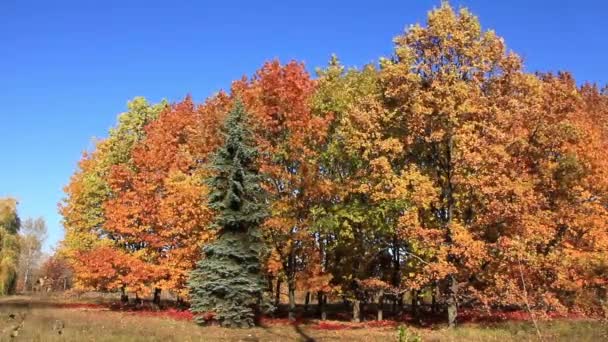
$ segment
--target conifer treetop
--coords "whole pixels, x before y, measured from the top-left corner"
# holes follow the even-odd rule
[[[247,127],[248,123],[247,113],[241,101],[237,100],[226,120],[223,130],[226,142],[218,149],[211,162],[211,168],[215,175],[208,181],[211,191],[209,198],[209,206],[217,212],[215,225],[218,229],[247,231],[250,227],[259,225],[267,215],[264,200],[264,191],[260,185],[261,177],[255,164],[255,160],[258,154],[252,133]]]

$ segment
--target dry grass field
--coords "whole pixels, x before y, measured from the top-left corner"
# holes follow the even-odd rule
[[[215,327],[200,327],[191,321],[173,311],[173,315],[163,312],[130,312],[113,310],[107,307],[89,304],[78,304],[66,299],[14,296],[0,299],[0,341],[203,341],[399,341],[399,329],[393,326],[382,327],[356,326],[349,329],[332,330],[332,328],[346,323],[330,322],[323,325],[313,321],[304,324],[294,325],[271,323],[263,327],[246,330]],[[410,336],[419,335],[423,341],[535,341],[539,339],[533,325],[528,322],[505,322],[490,324],[464,324],[455,329],[449,330],[440,326],[422,329],[413,327],[407,327],[407,332]],[[544,341],[608,341],[608,326],[601,321],[587,320],[555,320],[540,322],[540,327]]]

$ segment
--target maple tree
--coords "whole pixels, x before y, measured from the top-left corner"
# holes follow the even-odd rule
[[[298,274],[311,264],[306,259],[315,253],[313,234],[310,230],[311,218],[309,211],[316,201],[326,190],[319,178],[316,156],[318,147],[325,142],[330,118],[312,112],[311,103],[315,88],[314,82],[302,64],[293,62],[282,65],[277,61],[265,63],[249,83],[236,83],[233,87],[233,93],[242,97],[247,109],[251,113],[253,128],[260,151],[260,171],[264,174],[266,187],[271,203],[271,216],[264,224],[264,232],[281,263],[275,264],[285,277],[288,286],[290,319],[295,319],[295,294]]]
[[[154,275],[154,270],[148,265],[135,256],[129,254],[119,249],[108,246],[101,246],[87,251],[77,251],[75,257],[71,262],[71,265],[78,277],[78,285],[80,289],[91,290],[111,291],[125,287],[136,294],[144,293],[148,292],[148,282],[153,280]]]
[[[63,224],[66,229],[66,238],[62,241],[66,252],[89,249],[105,236],[103,228],[105,221],[103,210],[103,204],[111,195],[107,180],[110,168],[114,165],[130,163],[131,159],[131,151],[134,144],[143,138],[145,125],[157,116],[159,111],[166,106],[165,102],[151,107],[144,98],[136,98],[128,104],[129,111],[119,115],[117,126],[111,129],[108,138],[96,142],[95,149],[91,152],[84,153],[78,165],[78,170],[72,177],[71,181],[65,188],[66,198],[60,203],[59,208],[64,220]]]
[[[112,246],[112,238],[105,229],[106,218],[104,211],[104,204],[110,199],[113,194],[108,182],[108,178],[112,167],[116,165],[128,164],[132,163],[131,152],[134,144],[142,139],[145,134],[144,127],[157,116],[160,111],[167,106],[165,102],[152,106],[143,98],[136,98],[127,104],[129,111],[119,115],[117,126],[111,129],[108,138],[97,142],[93,151],[89,153],[84,153],[78,164],[78,169],[65,188],[66,197],[59,205],[59,210],[63,217],[63,223],[65,230],[65,237],[61,243],[60,254],[64,255],[69,261],[79,264],[86,263],[88,259],[76,260],[83,255],[80,251],[89,251],[94,248]],[[85,273],[77,272],[75,279],[76,286],[81,286],[80,277]],[[82,282],[89,283],[89,276],[85,275],[87,280]]]
[[[186,281],[202,246],[212,235],[206,226],[210,223],[211,215],[205,202],[206,187],[203,180],[207,172],[203,166],[209,152],[214,150],[220,138],[213,134],[218,126],[222,111],[228,100],[225,95],[221,94],[199,107],[188,97],[181,102],[172,105],[160,114],[158,118],[146,127],[146,138],[134,146],[132,154],[134,168],[118,164],[111,169],[108,182],[115,195],[106,202],[104,207],[107,219],[105,228],[115,241],[115,245],[149,266],[154,276],[141,278],[141,282],[155,288],[155,303],[159,300],[160,290],[165,289],[173,291],[182,297],[186,295]]]

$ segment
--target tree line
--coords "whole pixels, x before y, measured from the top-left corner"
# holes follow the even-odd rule
[[[482,29],[477,18],[466,9],[457,11],[445,3],[429,13],[426,25],[414,25],[395,38],[394,54],[361,68],[345,68],[335,56],[312,77],[301,62],[267,61],[252,77],[235,80],[228,91],[221,91],[198,104],[189,96],[176,103],[149,104],[144,98],[134,98],[106,139],[99,140],[92,151],[85,153],[65,190],[66,196],[60,205],[66,234],[60,250],[73,269],[76,287],[121,292],[124,299],[152,295],[157,303],[162,290],[172,292],[182,301],[192,296],[188,282],[198,260],[217,243],[219,210],[210,181],[220,173],[212,162],[231,135],[221,130],[229,112],[239,106],[246,113],[256,150],[255,168],[259,173],[267,214],[258,231],[265,247],[259,250],[266,295],[271,296],[285,285],[289,294],[289,318],[295,318],[295,291],[316,295],[322,318],[328,298],[342,298],[353,307],[353,320],[359,320],[361,301],[392,299],[401,305],[405,292],[416,298],[426,294],[454,325],[459,307],[474,306],[490,308],[529,307],[542,310],[600,312],[608,296],[608,157],[608,88],[590,84],[577,85],[571,73],[529,73],[521,60],[494,31]]]
[[[62,256],[48,255],[42,251],[42,245],[46,239],[47,229],[46,223],[43,217],[20,219],[17,208],[18,202],[13,198],[0,198],[0,296],[17,293],[64,290],[71,287],[71,272],[69,266]]]

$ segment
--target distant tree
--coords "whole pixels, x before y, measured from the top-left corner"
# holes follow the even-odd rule
[[[267,207],[256,160],[258,155],[243,106],[238,100],[226,120],[224,129],[225,141],[216,153],[211,164],[214,175],[209,181],[210,190],[209,205],[216,213],[214,224],[219,231],[215,241],[204,247],[204,256],[198,263],[190,278],[191,311],[199,314],[208,313],[224,327],[250,327],[254,325],[256,313],[260,306],[262,294],[265,286],[261,268],[261,256],[264,251],[264,244],[258,227],[267,216]],[[198,323],[205,323],[208,317],[199,316]]]
[[[12,293],[15,289],[17,277],[17,270],[19,255],[19,240],[18,233],[20,226],[20,220],[17,214],[17,200],[10,198],[0,199],[0,295],[4,295]]]
[[[19,267],[18,272],[21,278],[18,286],[20,291],[28,291],[32,289],[32,281],[34,278],[34,273],[38,270],[43,255],[41,248],[47,234],[47,228],[45,220],[41,217],[35,219],[29,218],[24,221],[21,227],[20,234],[20,246]]]
[[[38,273],[40,277],[46,279],[53,291],[64,291],[71,288],[73,271],[65,257],[64,257],[56,253],[49,256],[40,266]]]

